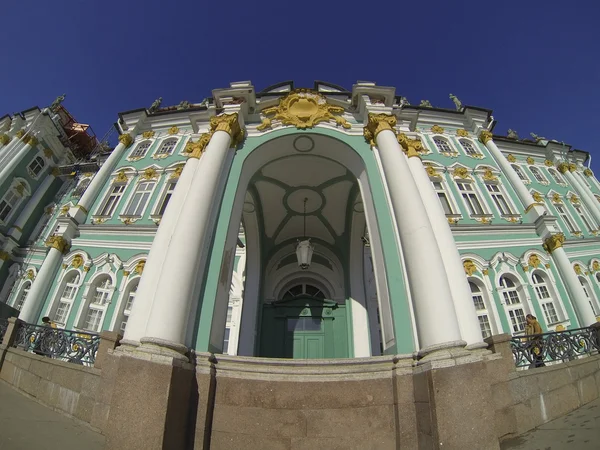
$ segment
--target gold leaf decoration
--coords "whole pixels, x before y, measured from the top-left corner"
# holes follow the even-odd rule
[[[204,152],[211,138],[213,133],[209,132],[201,135],[198,141],[194,142],[190,139],[186,144],[184,152],[189,158],[194,158],[199,159]]]
[[[477,273],[477,268],[473,261],[469,259],[468,259],[463,262],[463,265],[465,272],[468,276],[472,276],[476,271]]]
[[[435,177],[439,176],[439,174],[433,166],[429,165],[427,166],[426,167],[426,171],[430,178],[431,177]]]
[[[577,165],[573,163],[570,163],[569,166],[569,171],[571,172],[575,172],[577,169]]]
[[[371,146],[375,146],[375,140],[378,134],[383,131],[388,130],[394,132],[394,128],[397,122],[396,117],[388,114],[377,114],[369,113],[367,125],[363,129],[363,135],[365,139]]]
[[[66,239],[60,236],[51,236],[47,239],[46,244],[46,246],[50,248],[54,248],[58,250],[62,253],[64,253],[69,250],[68,249],[70,245]]]
[[[533,253],[529,256],[528,260],[528,264],[533,267],[536,268],[541,265],[541,262],[538,255],[534,253]]]
[[[144,131],[142,135],[144,139],[149,139],[154,137],[155,136],[155,132],[150,130],[151,131]]]
[[[544,164],[548,167],[553,167],[554,165],[555,164],[551,161],[547,159],[544,162]]]
[[[580,265],[579,264],[575,264],[573,267],[576,274],[578,275],[582,275],[582,269]]]
[[[11,140],[10,136],[9,136],[6,134],[0,134],[0,144],[5,145],[7,145]]]
[[[82,266],[84,262],[82,255],[78,254],[73,258],[71,265],[76,269]]]
[[[580,199],[575,195],[572,195],[570,198],[571,203],[575,204],[579,204],[580,203]]]
[[[491,168],[490,167],[486,167],[484,170],[482,177],[484,181],[497,181],[498,179],[498,177],[493,173]]]
[[[529,165],[533,165],[535,162],[533,158],[532,157],[528,157],[526,160],[526,161]]]
[[[445,129],[438,125],[435,125],[431,127],[431,132],[437,134],[443,134]]]
[[[469,135],[469,133],[464,129],[457,129],[456,132],[457,136],[464,137],[468,137]]]
[[[141,179],[146,180],[151,180],[157,177],[158,174],[157,173],[156,169],[152,167],[148,167],[150,168],[145,169],[143,174],[141,177]]]
[[[421,141],[417,139],[411,139],[407,137],[405,133],[400,133],[397,137],[398,142],[402,147],[406,153],[408,157],[420,157],[421,154],[426,153],[426,150]]]
[[[168,134],[170,135],[174,135],[179,133],[179,128],[177,126],[173,126],[168,130]]]
[[[562,245],[565,241],[565,237],[563,233],[558,233],[556,234],[551,236],[545,240],[543,246],[545,250],[549,253],[551,253],[558,248],[562,247]]]
[[[552,202],[555,203],[562,203],[562,200],[559,194],[555,192],[555,193],[552,194]]]
[[[128,178],[124,170],[120,170],[117,175],[113,181],[113,183],[124,183],[128,182]]]
[[[142,275],[144,268],[145,268],[146,260],[142,260],[138,262],[135,267],[134,270],[138,275]]]
[[[490,131],[484,130],[480,133],[479,138],[479,140],[485,145],[486,143],[492,139],[493,135]]]
[[[462,179],[471,179],[473,178],[469,175],[469,171],[467,168],[458,166],[454,169],[452,173],[454,177],[456,177]]]
[[[119,135],[119,139],[120,143],[124,145],[126,148],[130,146],[132,144],[133,140],[133,139],[130,134],[127,133]]]
[[[592,169],[586,168],[583,172],[586,177],[590,177],[593,176],[593,172],[590,170]]]
[[[170,177],[170,179],[176,179],[180,177],[183,170],[183,166],[180,166],[176,168]]]
[[[596,260],[592,263],[592,267],[593,271],[599,271],[600,269],[600,262]]]
[[[507,156],[507,160],[512,163],[516,162],[516,157],[515,159],[514,155],[510,154]]]
[[[539,203],[543,202],[543,198],[541,194],[539,192],[535,191],[534,191],[532,195],[534,201]]]

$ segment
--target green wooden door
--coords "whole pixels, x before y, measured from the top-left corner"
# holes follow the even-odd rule
[[[292,342],[291,348],[293,353],[288,357],[295,359],[317,359],[324,358],[325,352],[325,335],[322,317],[305,316],[295,317],[291,316],[286,318],[286,332],[285,339]],[[286,348],[290,346],[286,345]]]

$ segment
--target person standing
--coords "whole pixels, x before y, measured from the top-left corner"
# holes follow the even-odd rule
[[[533,360],[532,367],[545,367],[543,360],[544,359],[543,352],[543,339],[542,337],[543,331],[536,317],[530,314],[529,313],[526,317],[527,324],[525,330],[525,334],[528,338],[530,343],[529,345]]]

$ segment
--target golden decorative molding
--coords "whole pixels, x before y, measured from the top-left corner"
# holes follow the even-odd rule
[[[39,141],[36,137],[32,136],[27,140],[27,144],[34,148],[38,145]],[[25,140],[24,141],[25,143]]]
[[[483,224],[491,224],[492,219],[489,217],[483,217],[478,221]]]
[[[32,280],[35,278],[35,273],[33,269],[29,269],[26,271],[25,278]]]
[[[507,160],[512,163],[515,163],[517,161],[515,157],[513,156],[515,155],[510,154],[507,156]]]
[[[20,130],[15,133],[15,136],[20,139],[25,135],[25,130],[23,129]]]
[[[577,237],[583,237],[583,233],[580,231],[576,231],[571,233],[573,234],[573,235]]]
[[[529,256],[528,260],[528,264],[533,267],[536,268],[541,265],[541,260],[540,260],[538,255],[534,253],[533,253]]]
[[[184,154],[190,158],[194,158],[199,159],[204,152],[211,138],[213,133],[209,132],[201,135],[198,141],[194,142],[190,139],[186,144]]]
[[[113,183],[124,183],[128,182],[128,178],[126,174],[125,175],[125,171],[121,170],[121,172],[120,170],[115,178],[114,177]]]
[[[555,192],[552,196],[551,198],[553,203],[562,203],[561,195]]]
[[[52,176],[56,177],[60,176],[60,169],[59,171],[58,167],[54,166],[53,168],[52,166],[51,172],[50,172]]]
[[[599,271],[600,269],[600,262],[598,261],[594,261],[592,264],[592,270],[595,271]]]
[[[65,216],[68,215],[70,209],[70,205],[66,204],[62,206],[60,210],[60,214],[61,216]]]
[[[456,131],[456,135],[462,137],[468,137],[469,135],[468,131],[467,131],[464,129],[457,129]]]
[[[526,161],[529,165],[533,165],[535,164],[535,160],[531,157],[527,157]]]
[[[1,250],[0,251],[0,260],[4,261],[8,261],[6,260],[10,259],[11,254],[5,251]]]
[[[421,154],[426,153],[426,150],[421,141],[417,139],[411,139],[407,137],[405,133],[400,133],[397,137],[398,142],[402,147],[409,158],[412,157],[419,157],[420,159]]]
[[[490,131],[484,130],[479,134],[479,140],[485,145],[489,141],[492,139],[493,135]]]
[[[372,146],[376,145],[375,141],[378,134],[383,131],[388,130],[395,133],[394,127],[396,126],[397,121],[396,117],[388,114],[379,114],[369,113],[367,125],[363,128],[363,135],[366,141]]]
[[[180,166],[176,168],[172,174],[171,173],[170,179],[177,179],[180,177],[183,170],[183,166]]]
[[[136,265],[134,269],[135,273],[139,274],[137,275],[142,275],[144,268],[145,268],[146,260],[140,260]]]
[[[157,178],[158,174],[155,168],[151,167],[144,169],[144,172],[141,177],[142,180],[151,180]]]
[[[170,135],[174,135],[179,133],[179,128],[177,126],[173,126],[168,130],[168,134]]]
[[[593,171],[592,173],[591,169],[587,168],[585,170],[584,168],[583,174],[587,177],[592,177],[593,175]]]
[[[71,264],[76,270],[84,264],[84,259],[82,255],[78,254],[73,258]]]
[[[142,133],[142,137],[145,139],[149,139],[154,137],[155,136],[155,132],[151,130],[150,131],[146,131]]]
[[[546,269],[550,269],[551,267],[552,266],[548,263],[549,264],[545,264],[545,267]]]
[[[557,167],[557,168],[561,174],[565,174],[569,169],[569,164],[564,162],[561,162]]]
[[[458,223],[459,219],[458,217],[447,217],[447,220],[450,225],[454,225]]]
[[[484,181],[498,181],[498,177],[493,173],[491,168],[487,167],[484,170],[482,177]]]
[[[53,153],[51,149],[46,147],[43,150],[43,152],[46,157],[47,158],[51,158],[53,155]]]
[[[437,125],[433,125],[430,130],[431,130],[432,133],[439,134],[443,134],[445,130],[441,126]]]
[[[230,135],[232,142],[230,147],[236,147],[244,138],[244,130],[240,126],[237,112],[232,114],[224,114],[217,116],[212,116],[210,119],[210,128],[213,133],[217,131],[223,131]]]
[[[291,125],[301,129],[311,128],[322,122],[335,121],[337,126],[341,126],[346,129],[350,129],[351,125],[342,117],[338,115],[344,113],[344,108],[328,104],[326,98],[319,93],[306,89],[295,89],[279,100],[279,104],[273,107],[265,108],[262,112],[265,117],[257,129],[261,131],[272,127],[272,120],[279,120],[284,125]]]
[[[547,159],[544,162],[544,164],[548,167],[553,167],[554,165],[555,164],[551,161]]]
[[[483,275],[488,276],[489,274],[489,269],[483,269],[482,272]]]
[[[63,269],[67,269],[68,267],[68,265],[63,263],[61,266]]]
[[[0,144],[5,145],[7,145],[11,140],[10,136],[9,136],[6,134],[0,134]]]
[[[573,267],[574,270],[577,275],[582,275],[583,273],[581,266],[579,264],[575,264]]]
[[[89,272],[90,268],[89,266],[84,266],[83,269],[84,272]]]
[[[21,182],[17,185],[14,188],[20,196],[23,196],[25,192],[25,189],[26,185],[22,182]]]
[[[46,243],[45,243],[47,247],[52,248],[58,249],[61,253],[65,253],[69,249],[70,245],[66,239],[60,236],[52,236],[47,239]]]
[[[571,172],[575,172],[577,169],[577,165],[573,163],[570,163],[569,166],[569,171]]]
[[[94,225],[98,224],[102,224],[106,222],[107,220],[107,218],[103,217],[94,217],[96,218],[92,218],[91,223]]]
[[[471,179],[472,181],[472,177],[469,175],[469,171],[467,168],[463,167],[456,167],[453,171],[452,173],[453,177],[457,177],[461,179]]]
[[[558,233],[551,236],[545,240],[543,244],[543,248],[549,253],[551,253],[557,249],[562,247],[565,240],[565,237],[563,233]]]
[[[532,193],[532,197],[536,203],[537,201],[538,203],[543,202],[543,197],[540,192],[535,191]]]
[[[130,275],[130,271],[124,270],[123,273],[124,276],[126,277]]]
[[[468,276],[472,276],[478,270],[476,266],[473,262],[472,260],[468,259],[463,262],[463,266],[464,270],[467,275]]]
[[[573,204],[578,204],[580,203],[580,199],[575,195],[572,195],[569,200]]]
[[[130,134],[126,133],[125,134],[121,134],[118,139],[119,139],[120,143],[122,144],[127,148],[132,144],[133,140],[132,136]]]
[[[427,165],[425,169],[429,177],[437,177],[440,175],[433,166],[429,165]]]
[[[524,271],[524,272],[528,272],[529,270],[529,266],[527,265],[523,265],[522,267]]]

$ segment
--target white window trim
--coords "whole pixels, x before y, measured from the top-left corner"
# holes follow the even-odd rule
[[[494,216],[482,193],[478,182],[471,178],[464,179],[455,177],[452,177],[459,196],[467,213],[468,217],[476,219],[487,218],[493,218]],[[475,192],[477,198],[480,204],[484,214],[471,214],[469,206],[467,204],[457,183],[464,183],[462,184],[470,183],[473,187],[473,192]]]
[[[21,310],[25,303],[29,297],[29,292],[33,284],[34,280],[30,279],[26,279],[21,282],[11,303],[11,306],[16,309]],[[21,304],[21,308],[17,308],[17,303],[20,299],[25,290],[26,289],[27,289],[27,296],[24,300],[22,306]],[[27,288],[25,286],[26,284],[30,284]]]
[[[538,304],[542,312],[544,321],[546,324],[547,328],[554,327],[557,325],[565,322],[566,315],[556,291],[553,280],[548,273],[543,270],[538,268],[531,271],[529,278],[530,284]],[[533,277],[536,273],[541,277],[543,281],[542,285],[546,288],[550,296],[549,299],[541,299],[538,294],[536,287],[541,285],[534,283]],[[557,322],[548,322],[544,311],[543,304],[552,302],[557,316]]]
[[[578,225],[577,221],[574,218],[571,212],[565,203],[566,202],[554,202],[551,198],[551,202],[556,212],[556,215],[561,219],[560,221],[564,231],[569,234],[576,235],[580,234],[582,231],[577,229]],[[563,216],[558,210],[557,205],[563,208],[567,217],[570,221],[573,226],[574,230],[575,231],[571,231],[568,226],[567,222]]]
[[[78,269],[72,269],[68,270],[65,270],[58,284],[58,289],[55,290],[50,310],[45,314],[50,317],[55,321],[55,316],[60,302],[66,286],[67,285],[66,278],[70,275],[77,273],[79,277],[79,281],[76,285],[75,291],[72,299],[67,303],[70,303],[69,311],[66,318],[63,328],[66,327],[69,318],[73,312],[73,306],[83,282],[85,275],[85,273]]]
[[[527,294],[522,280],[511,271],[505,271],[498,274],[496,288],[499,295],[500,302],[503,306],[509,328],[508,333],[512,335],[524,334],[524,330],[516,332],[513,330],[509,312],[509,310],[519,308],[512,305],[507,304],[503,294],[507,289],[501,286],[500,281],[502,277],[508,277],[515,285],[518,296],[525,316],[532,310],[531,302]]]
[[[570,204],[577,216],[579,216],[585,227],[587,227],[586,220],[590,226],[586,231],[590,233],[598,230],[598,226],[595,221],[590,214],[585,204],[581,201],[573,203],[569,197]],[[577,211],[576,207],[580,207],[582,212],[581,214]],[[584,221],[581,216],[585,217]]]
[[[459,137],[461,138],[457,138],[458,144],[458,145],[463,153],[468,157],[470,157],[476,159],[483,159],[486,157],[485,156],[477,144],[471,139],[464,137]],[[476,154],[469,154],[466,150],[464,146],[462,145],[463,141],[464,141],[471,145],[476,152]]]
[[[15,215],[17,211],[19,211],[22,204],[26,197],[29,197],[31,194],[30,186],[26,181],[20,178],[14,178],[10,186],[4,194],[0,198],[0,202],[6,198],[10,193],[14,193],[17,196],[18,200],[12,208],[6,218],[3,220],[0,219],[0,225],[5,225],[11,222]],[[26,184],[24,189],[22,194],[18,192],[17,187],[22,183]]]
[[[125,159],[128,161],[137,161],[145,158],[148,154],[155,142],[151,139],[147,139],[143,138],[141,140],[136,143],[135,144],[130,152],[128,157]],[[143,155],[137,156],[133,156],[136,151],[141,145],[146,144],[144,143],[149,143],[149,144],[145,151]]]
[[[443,135],[438,134],[430,135],[431,140],[435,149],[436,153],[448,157],[458,157],[459,151],[455,147],[453,143],[450,139]],[[438,146],[435,141],[436,137],[437,138],[444,140],[448,145],[451,151],[452,152],[441,152]]]
[[[181,139],[173,136],[169,136],[159,141],[159,142],[154,152],[153,151],[152,159],[164,159],[175,154]],[[176,142],[175,143],[170,153],[160,154],[159,153],[164,143],[171,140]]]
[[[179,182],[179,178],[171,178],[171,176],[167,176],[162,184],[161,190],[153,206],[151,217],[154,220],[159,220],[163,217],[159,212],[168,191],[169,186],[174,180],[177,184]],[[170,202],[174,193],[173,193],[169,202]]]
[[[594,313],[598,316],[600,316],[600,303],[589,280],[583,275],[577,275],[578,281],[584,281],[586,286],[589,297],[593,306]],[[585,268],[581,263],[580,265]]]
[[[554,183],[564,187],[565,186],[567,186],[567,184],[564,177],[563,176],[559,171],[554,168],[548,168],[547,170],[549,174],[550,177]],[[558,180],[563,180],[561,181],[557,181],[553,175],[552,175],[554,172],[557,176]]]
[[[531,184],[531,179],[528,175],[524,170],[524,166],[516,163],[510,163],[517,176],[523,183],[527,185]],[[523,175],[524,179],[519,176],[519,172]],[[518,173],[516,169],[515,171],[515,167],[519,169]]]
[[[492,308],[493,302],[490,297],[490,294],[486,285],[482,280],[476,277],[468,277],[468,282],[476,285],[479,289],[484,303],[485,309],[490,325],[492,335],[497,334],[500,329],[498,326],[494,312],[494,309]],[[476,313],[481,310],[476,309]],[[471,292],[471,298],[473,295],[472,290]],[[479,314],[476,315],[479,317]]]
[[[95,286],[98,284],[96,280],[105,276],[107,276],[111,281],[112,288],[107,302],[103,307],[103,313],[100,325],[100,331],[103,331],[103,324],[106,319],[106,313],[108,306],[112,303],[115,289],[116,289],[116,282],[114,273],[110,272],[97,272],[89,281],[85,283],[85,288],[80,303],[74,322],[73,329],[84,331],[83,327],[89,305],[93,301],[92,292],[95,292]]]
[[[492,203],[499,216],[506,219],[517,218],[521,217],[519,210],[511,197],[508,193],[504,184],[500,181],[487,181],[482,179],[483,184],[486,185],[486,191],[489,196]],[[496,204],[493,197],[492,193],[488,190],[487,185],[496,185],[499,189],[500,193],[506,202],[510,209],[510,213],[506,214],[502,213],[500,209]]]
[[[133,178],[134,177],[126,173],[127,181],[119,182],[116,181],[118,174],[114,174],[112,179],[104,193],[102,200],[96,209],[95,213],[92,217],[95,219],[108,219],[112,217],[118,209],[120,203],[122,202],[125,195]],[[113,211],[112,215],[108,216],[104,216],[99,214],[104,208],[112,192],[113,188],[118,185],[124,186],[123,192]]]
[[[446,218],[458,219],[462,219],[463,217],[461,210],[451,190],[448,182],[446,178],[443,173],[440,173],[436,176],[431,176],[429,177],[435,192],[437,197],[437,192],[434,186],[433,186],[433,182],[437,182],[441,183],[443,191],[444,191],[449,202],[453,213],[451,214],[446,214]],[[442,168],[432,166],[435,169],[440,171],[444,169]]]
[[[160,181],[160,174],[158,179],[143,179],[139,177],[130,192],[126,201],[122,205],[121,210],[118,217],[122,220],[132,219],[136,220],[144,217],[149,206],[152,202],[154,195],[156,189]],[[125,214],[131,203],[137,191],[137,189],[141,183],[147,183],[150,182],[155,183],[148,197],[148,200],[142,211],[140,215],[129,215]]]
[[[137,275],[133,276],[129,276],[123,279],[121,286],[123,286],[120,290],[112,317],[109,325],[109,329],[118,333],[120,332],[120,327],[124,314],[124,309],[128,300],[131,290],[136,284],[139,289],[139,286],[141,276]]]
[[[547,176],[541,171],[541,167],[539,166],[529,165],[527,166],[533,178],[538,184],[545,185],[549,185],[550,183]],[[536,169],[537,171],[540,175],[545,181],[539,181],[532,170],[532,168]]]
[[[37,180],[47,171],[50,165],[48,161],[46,159],[41,152],[38,152],[31,160],[27,165],[26,169],[28,174],[32,179]],[[31,168],[32,164],[33,165],[37,158],[41,158],[43,165],[41,169],[37,175],[36,176]]]

